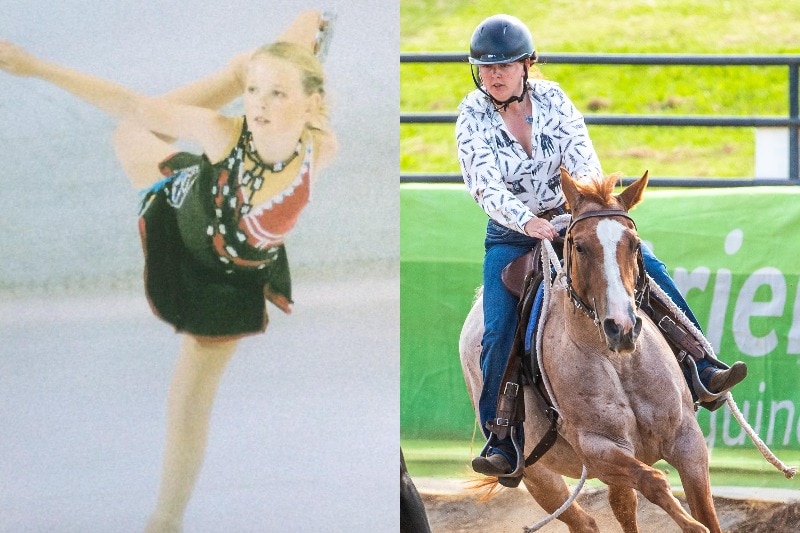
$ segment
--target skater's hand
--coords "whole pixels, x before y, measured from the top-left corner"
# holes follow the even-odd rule
[[[42,62],[37,58],[20,47],[10,42],[0,40],[0,69],[12,74],[20,76],[31,76],[36,74],[38,68]]]
[[[303,11],[292,22],[288,28],[284,31],[278,39],[280,41],[290,42],[308,48],[313,51],[316,45],[316,39],[322,20],[321,12],[316,11]]]

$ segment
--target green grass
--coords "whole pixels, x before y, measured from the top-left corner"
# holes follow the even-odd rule
[[[473,443],[461,441],[421,440],[404,439],[401,444],[409,472],[414,477],[456,478],[471,479],[475,475],[469,466],[472,458],[480,452],[483,441]],[[766,462],[759,452],[752,448],[720,449],[710,451],[710,468],[712,484],[716,486],[744,486],[789,489],[797,490],[797,480],[787,480],[782,473]],[[788,465],[800,465],[800,450],[776,450],[776,455]],[[680,485],[680,480],[675,470],[666,463],[662,461],[655,464],[656,467],[666,472],[671,484],[675,486]],[[598,480],[592,480],[589,485],[602,485]]]
[[[472,29],[485,17],[500,12],[515,14],[530,27],[539,52],[725,54],[800,54],[800,3],[780,0],[726,1],[675,1],[633,0],[614,2],[568,0],[548,2],[546,7],[524,10],[519,2],[441,1],[403,0],[401,4],[401,48],[404,52],[419,51],[467,52]],[[788,76],[786,67],[721,67],[540,65],[544,77],[558,82],[584,114],[642,114],[782,116],[788,115]],[[606,172],[622,171],[625,175],[638,175],[648,168],[653,176],[753,177],[755,130],[751,128],[647,127],[590,127],[590,132]],[[467,64],[401,64],[401,111],[406,112],[453,112],[473,85]],[[401,172],[458,172],[452,125],[402,125],[401,130]]]

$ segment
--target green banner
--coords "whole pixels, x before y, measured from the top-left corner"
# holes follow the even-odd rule
[[[733,395],[740,409],[760,436],[772,449],[800,448],[800,295],[798,288],[800,269],[796,248],[800,240],[800,188],[790,186],[696,190],[647,190],[643,201],[632,213],[642,236],[666,265],[701,323],[719,358],[726,362],[745,361],[749,368],[748,378],[734,389]],[[480,284],[486,217],[461,185],[402,185],[401,190],[401,431],[403,438],[471,438],[475,420],[461,373],[458,352],[458,336],[476,289]],[[701,408],[697,417],[711,447],[753,446],[725,406],[712,414]]]

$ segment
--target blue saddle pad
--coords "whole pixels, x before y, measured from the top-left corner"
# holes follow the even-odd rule
[[[525,353],[531,353],[532,346],[534,346],[535,340],[535,334],[541,316],[544,290],[544,283],[540,283],[535,296],[525,334]]]

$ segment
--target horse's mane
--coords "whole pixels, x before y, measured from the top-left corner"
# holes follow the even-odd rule
[[[617,172],[604,177],[598,177],[575,181],[575,185],[580,195],[587,199],[594,201],[602,205],[608,205],[612,203],[612,193],[622,173]]]

